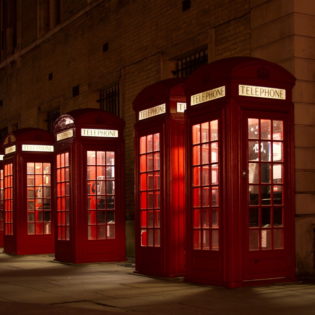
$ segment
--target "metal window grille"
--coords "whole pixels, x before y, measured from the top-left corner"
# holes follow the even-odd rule
[[[208,54],[207,47],[203,48],[190,54],[186,54],[182,56],[175,59],[176,63],[176,67],[174,71],[173,72],[174,76],[178,78],[184,78],[188,76],[194,71],[202,65],[208,63]]]
[[[119,116],[120,114],[120,96],[119,83],[117,82],[107,87],[100,90],[100,97],[98,101],[100,104],[100,108],[107,112],[109,112],[115,115]]]

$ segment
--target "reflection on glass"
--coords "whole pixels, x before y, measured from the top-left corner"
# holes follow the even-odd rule
[[[273,225],[276,226],[282,226],[283,222],[282,221],[282,208],[280,207],[276,207],[274,208],[273,219]]]
[[[152,152],[153,150],[153,135],[151,134],[152,135],[148,135],[147,138],[147,145],[146,152]]]
[[[201,191],[202,193],[201,200],[201,204],[202,202],[201,206],[206,207],[208,207],[210,204],[210,191],[209,187],[203,187]]]
[[[248,146],[248,155],[249,153],[248,160],[251,161],[258,161],[259,159],[259,145],[258,141],[249,141]]]
[[[219,209],[217,208],[213,208],[212,211],[212,227],[218,227],[219,225]]]
[[[217,163],[218,161],[218,143],[216,142],[212,143],[211,144],[211,163]]]
[[[192,126],[192,140],[193,144],[197,144],[200,143],[200,126],[199,124]]]
[[[201,126],[201,142],[209,142],[209,124],[207,121],[206,123],[202,123]]]
[[[201,209],[201,226],[204,228],[208,228],[210,227],[209,216],[209,212],[208,214],[209,210],[207,209]]]
[[[202,154],[202,164],[209,164],[209,145],[207,144],[205,144],[201,146]]]
[[[252,205],[258,205],[259,203],[259,186],[257,185],[250,185],[249,188],[249,204]]]
[[[271,160],[271,142],[269,141],[261,141],[261,148],[260,152],[261,156],[261,161],[266,162],[272,161]]]
[[[273,161],[277,162],[278,161],[282,161],[282,158],[283,146],[282,142],[273,142]]]
[[[273,140],[283,140],[283,121],[278,121],[274,120],[273,123]]]
[[[262,186],[261,187],[262,199],[262,203],[263,205],[267,205],[271,204],[271,186],[269,185],[264,185]]]
[[[257,119],[250,119],[252,118],[248,119],[248,138],[251,139],[258,139],[259,131],[259,120]]]
[[[261,163],[261,183],[266,184],[270,183],[271,181],[271,164],[269,163]]]
[[[273,183],[276,184],[281,184],[282,182],[282,164],[273,164]]]
[[[282,186],[273,186],[273,203],[276,204],[282,204],[283,200],[282,193]]]
[[[249,183],[251,184],[255,184],[259,183],[259,164],[257,163],[249,163],[248,166],[248,175]]]
[[[261,122],[261,139],[271,139],[271,120],[266,120],[262,119]]]
[[[251,208],[253,207],[249,208],[249,226],[252,227],[258,227],[259,223],[259,208]]]
[[[265,227],[269,227],[271,222],[270,212],[270,208],[268,207],[264,207],[261,209],[262,213],[262,217],[261,215],[262,221],[262,226]]]
[[[209,185],[209,167],[207,166],[203,167],[202,166],[201,181],[202,179],[201,185],[204,186]]]
[[[218,139],[218,120],[214,120],[210,122],[211,134],[211,141],[217,141]]]

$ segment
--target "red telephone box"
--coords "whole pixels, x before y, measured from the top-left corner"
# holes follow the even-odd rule
[[[3,163],[4,165],[4,212],[5,216],[4,223],[4,253],[21,255],[50,253],[54,252],[54,242],[52,218],[51,185],[51,172],[52,168],[54,147],[53,146],[53,136],[44,130],[32,128],[25,128],[17,131],[7,136],[4,142],[4,146],[5,154]]]
[[[185,226],[184,221],[185,199],[184,133],[184,111],[186,107],[186,100],[181,81],[176,79],[169,79],[154,84],[143,89],[136,98],[133,104],[136,115],[135,135],[136,153],[135,169],[136,226],[136,271],[145,274],[163,276],[178,276],[184,274],[184,240]]]
[[[103,261],[120,261],[125,259],[124,195],[123,182],[123,134],[124,122],[118,117],[97,109],[80,109],[61,116],[55,121],[56,151],[56,213],[57,217],[56,248],[55,254],[57,260],[76,263]]]
[[[0,247],[2,248],[4,244],[4,176],[3,163],[4,153],[2,149],[0,151]]]
[[[292,92],[295,80],[293,76],[281,67],[275,64],[255,58],[235,57],[214,62],[197,70],[185,83],[189,105],[187,111],[188,144],[187,155],[187,186],[188,192],[187,227],[188,239],[186,280],[204,283],[217,284],[233,287],[271,281],[294,280],[295,272],[294,227],[294,132]]]

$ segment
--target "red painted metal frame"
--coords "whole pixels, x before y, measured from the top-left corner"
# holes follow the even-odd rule
[[[260,59],[247,57],[236,57],[217,61],[202,67],[189,77],[185,83],[185,87],[189,105],[186,112],[187,122],[187,210],[187,261],[186,280],[194,282],[222,285],[233,288],[241,286],[279,281],[289,281],[295,279],[295,248],[294,227],[295,201],[294,154],[294,118],[292,98],[292,90],[295,80],[291,74],[278,65]],[[285,250],[279,250],[249,251],[248,247],[247,150],[247,118],[257,118],[280,119],[284,120],[285,128],[285,175],[287,187],[285,194],[286,211],[285,216]],[[219,132],[221,140],[221,156],[220,154],[222,192],[220,198],[222,207],[220,221],[220,250],[217,252],[193,250],[192,243],[192,200],[191,183],[192,179],[191,168],[191,148],[192,144],[191,131],[192,125],[219,118]],[[286,100],[282,100],[253,97],[238,96],[238,84],[241,84],[286,89]],[[198,105],[190,106],[190,96],[225,85],[226,93],[224,97],[202,103]]]
[[[26,166],[27,162],[32,162],[51,163],[51,171],[53,168],[53,152],[22,152],[22,144],[45,145],[53,145],[54,142],[53,137],[50,133],[44,130],[35,128],[25,128],[16,131],[6,137],[4,144],[4,148],[14,145],[16,146],[16,152],[4,155],[3,165],[13,163],[13,169],[13,235],[4,235],[4,252],[9,254],[22,255],[54,253],[54,231],[53,210],[54,208],[52,196],[51,199],[51,234],[35,235],[28,235],[27,216],[27,189]],[[51,177],[51,189],[53,186],[53,180]]]
[[[183,275],[185,266],[184,256],[185,228],[184,212],[185,204],[185,169],[184,165],[185,151],[184,128],[184,117],[183,113],[177,113],[176,107],[178,102],[186,102],[181,80],[173,79],[169,79],[156,83],[145,88],[140,92],[133,103],[133,107],[136,113],[135,138],[135,187],[136,221],[136,271],[144,274],[170,277]],[[156,133],[160,133],[160,190],[161,194],[160,199],[160,247],[141,246],[140,223],[140,199],[139,201],[140,188],[139,177],[140,161],[139,145],[140,137]],[[166,103],[166,113],[142,120],[138,119],[139,111]]]
[[[4,190],[2,193],[2,197],[0,194],[1,201],[0,199],[0,208],[2,219],[3,220],[1,224],[1,222],[0,221],[0,225],[3,224],[2,225],[0,228],[0,247],[1,249],[4,245]],[[0,160],[0,171],[4,172],[3,165],[3,160]],[[1,154],[3,159],[4,155],[4,152],[1,147],[0,154],[0,156]],[[2,185],[4,185],[4,179],[2,179]]]
[[[83,109],[73,111],[58,118],[55,123],[55,134],[72,129],[73,129],[73,137],[55,142],[55,147],[56,155],[65,152],[69,152],[70,176],[70,240],[58,240],[56,232],[56,247],[55,254],[56,260],[67,262],[78,263],[106,261],[121,261],[125,260],[125,216],[124,193],[124,178],[123,174],[124,162],[123,136],[124,122],[118,117],[100,110],[94,109]],[[116,197],[115,211],[116,213],[116,228],[115,239],[88,240],[87,183],[87,166],[86,156],[88,150],[103,151],[115,151]],[[118,130],[119,138],[87,137],[81,137],[81,128],[102,129],[113,129]],[[64,122],[69,118],[74,122],[69,124]],[[56,171],[54,176],[56,179]]]

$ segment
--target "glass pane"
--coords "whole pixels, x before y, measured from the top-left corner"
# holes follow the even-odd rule
[[[261,230],[261,249],[266,250],[271,249],[271,230]]]
[[[154,213],[154,226],[155,228],[159,228],[160,226],[160,212],[159,210],[155,210]]]
[[[106,154],[106,165],[115,165],[115,152],[113,151],[107,151]]]
[[[210,248],[210,238],[209,240],[210,236],[210,231],[208,230],[202,230],[202,249],[207,250],[211,249]]]
[[[106,179],[114,179],[115,177],[115,167],[113,166],[106,166]]]
[[[260,202],[264,205],[268,205],[271,204],[271,186],[269,185],[265,185],[261,186],[261,190],[262,196],[261,194],[262,201]]]
[[[215,207],[219,206],[219,191],[218,187],[212,187],[212,192],[211,190],[212,194],[211,204],[214,208]]]
[[[197,144],[200,143],[200,126],[199,124],[192,126],[192,140],[193,144]]]
[[[147,227],[147,211],[140,211],[140,226],[143,227]]]
[[[218,164],[213,164],[211,167],[211,184],[214,185],[218,185],[219,183],[219,168]]]
[[[284,249],[284,233],[282,229],[275,229],[274,231],[273,229],[274,245],[274,249]]]
[[[198,188],[194,188],[193,191],[193,207],[200,207],[200,189]]]
[[[153,135],[151,134],[149,135],[147,135],[147,152],[152,152],[153,150]]]
[[[258,250],[259,248],[259,230],[249,230],[249,249],[252,250]]]
[[[160,173],[158,172],[157,171],[154,175],[154,189],[158,190],[159,188],[160,190]]]
[[[201,146],[202,154],[202,164],[209,164],[209,145],[207,144],[205,144]]]
[[[96,178],[96,174],[95,167],[93,166],[88,166],[87,169],[87,179],[90,180],[95,180]]]
[[[146,172],[146,155],[142,155],[141,157],[140,155],[140,172]]]
[[[208,185],[209,185],[209,167],[207,166],[203,167],[202,166],[201,175],[201,182],[202,180],[201,185],[205,186]]]
[[[261,163],[261,183],[265,183],[267,184],[271,182],[271,164],[269,163]]]
[[[282,164],[274,164],[273,167],[273,183],[276,184],[281,184],[283,181],[283,175],[282,168]]]
[[[149,229],[147,230],[148,234],[148,246],[153,246],[154,244],[154,233],[153,229]]]
[[[155,247],[159,247],[160,245],[160,230],[155,229],[154,232],[154,245]]]
[[[105,179],[105,167],[103,166],[97,166],[96,170],[97,172],[97,179]]]
[[[273,161],[277,162],[278,161],[282,161],[283,151],[283,143],[281,142],[273,142]]]
[[[252,227],[258,227],[259,223],[259,208],[249,208],[249,226]]]
[[[209,142],[209,124],[207,121],[206,123],[202,123],[201,126],[201,142]]]
[[[259,186],[255,185],[250,185],[249,188],[249,204],[252,205],[258,205],[259,203]]]
[[[27,163],[27,174],[34,174],[34,163]]]
[[[211,163],[215,163],[218,162],[218,143],[216,142],[212,143],[211,144]]]
[[[249,172],[248,170],[249,183],[259,183],[259,164],[257,163],[249,163]]]
[[[146,137],[144,136],[142,137],[140,137],[140,154],[146,153]]]
[[[248,138],[251,139],[258,139],[259,137],[259,120],[257,119],[250,119],[252,118],[248,119]]]
[[[273,225],[276,226],[282,226],[283,222],[282,224],[282,208],[280,207],[276,207],[274,208],[273,219]]]
[[[248,148],[248,160],[251,161],[258,161],[259,159],[259,146],[258,141],[249,141]]]
[[[141,231],[141,241],[140,239],[141,246],[146,246],[148,245],[147,236],[147,230],[143,229]]]
[[[199,186],[200,184],[200,169],[202,168],[198,167],[193,167],[193,186]]]
[[[155,153],[154,156],[154,170],[160,170],[160,153]]]
[[[198,145],[196,146],[194,146],[193,149],[193,165],[199,165],[200,163],[200,146]]]
[[[209,210],[207,209],[201,209],[201,213],[200,211],[201,217],[201,227],[204,228],[208,228],[210,227],[209,216]]]
[[[215,141],[218,140],[218,120],[215,120],[210,122],[211,136],[211,141]]]
[[[159,151],[160,149],[160,135],[161,134],[157,133],[155,134],[154,135],[154,151]]]
[[[50,163],[44,163],[43,166],[43,173],[46,174],[51,174],[51,167]]]
[[[261,216],[262,226],[265,227],[270,227],[271,221],[270,212],[270,208],[268,207],[263,207],[261,210]]]
[[[271,120],[266,120],[262,119],[261,122],[261,139],[271,139]]]
[[[154,169],[154,165],[153,154],[148,154],[147,157],[147,171],[153,171]]]
[[[212,211],[212,227],[218,227],[219,225],[219,209],[217,208],[213,208]]]
[[[154,224],[154,212],[152,211],[147,211],[147,227],[153,228]]]
[[[282,186],[273,186],[273,203],[276,204],[282,204],[283,202],[283,197]]]
[[[147,189],[149,190],[153,190],[154,188],[154,174],[152,173],[148,173],[147,176]]]
[[[95,157],[96,159],[95,152],[96,151],[87,151],[87,165],[94,165],[96,164]]]
[[[269,141],[261,141],[261,161],[263,161],[267,162],[271,161],[271,142]]]
[[[210,206],[210,191],[209,187],[204,187],[201,189],[202,195],[202,202],[201,206],[206,207]]]
[[[105,165],[105,152],[103,151],[97,151],[97,165]]]
[[[273,140],[283,140],[283,121],[278,121],[274,120],[273,123]]]
[[[201,227],[201,223],[200,210],[198,209],[194,209],[193,212],[193,227],[195,228],[199,228]]]

